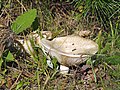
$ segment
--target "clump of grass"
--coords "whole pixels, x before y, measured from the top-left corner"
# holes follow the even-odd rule
[[[118,1],[108,0],[110,1],[101,0],[103,1],[97,0],[84,0],[86,1],[78,0],[80,1],[73,0],[73,4],[75,4],[75,6],[80,12],[81,16],[90,22],[90,17],[92,17],[96,18],[97,22],[98,20],[102,26],[106,28],[104,29],[106,29],[110,26],[109,21],[113,21],[112,22],[116,21],[118,17],[117,16],[119,15],[120,7],[120,2]]]

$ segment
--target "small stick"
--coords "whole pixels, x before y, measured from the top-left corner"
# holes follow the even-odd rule
[[[10,88],[9,90],[12,90],[14,88],[18,81],[22,73],[22,71],[18,76],[14,83],[13,84]]]

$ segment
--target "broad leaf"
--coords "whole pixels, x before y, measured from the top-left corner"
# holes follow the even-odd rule
[[[9,62],[14,61],[14,58],[11,52],[9,50],[7,57],[6,58],[6,62]]]
[[[13,31],[14,32],[17,34],[19,34],[19,33],[24,31],[25,30],[29,27],[30,27],[36,17],[37,12],[36,9],[32,9],[28,11],[23,14],[17,18],[15,22],[13,22],[13,25],[12,23],[11,28]]]

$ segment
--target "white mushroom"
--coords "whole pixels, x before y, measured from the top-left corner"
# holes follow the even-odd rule
[[[41,41],[41,44],[43,51],[48,53],[50,56],[55,57],[56,57],[59,63],[66,66],[70,66],[79,64],[85,62],[88,58],[90,56],[94,54],[98,51],[98,45],[94,42],[92,40],[83,38],[78,36],[74,36],[70,35],[71,36],[60,37],[56,38],[51,41],[47,40],[44,37]]]
[[[63,74],[67,74],[69,71],[69,67],[68,67],[61,65],[60,66],[60,73]]]
[[[42,49],[47,58],[49,59],[51,58],[47,55],[53,56],[51,57],[56,57],[58,61],[61,65],[60,66],[60,72],[63,74],[68,73],[69,70],[69,66],[78,65],[86,61],[89,57],[93,55],[98,51],[98,47],[97,43],[96,43],[93,41],[92,40],[80,37],[81,36],[70,35],[63,37],[59,37],[55,38],[51,41],[46,39],[47,38],[43,38],[41,39],[40,35],[36,33],[35,32],[32,36],[35,40],[37,45],[39,45]],[[26,53],[27,51],[30,55],[31,51],[33,53],[34,51],[29,40],[27,40],[23,45],[24,49],[25,47]],[[53,66],[50,61],[47,61],[47,62],[50,67],[54,67]],[[50,36],[52,35],[50,34],[49,34]]]

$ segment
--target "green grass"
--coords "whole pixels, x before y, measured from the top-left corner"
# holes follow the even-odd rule
[[[96,19],[102,26],[103,27],[106,29],[108,29],[108,27],[110,27],[109,21],[113,21],[111,22],[115,23],[114,18],[118,19],[117,18],[116,16],[119,15],[119,10],[120,12],[119,6],[120,8],[120,3],[119,1],[107,0],[101,0],[103,1],[99,0],[89,0],[81,1],[83,0],[76,1],[78,0],[73,0],[73,2],[78,10],[81,12],[81,16],[84,18],[87,18],[88,22],[90,22],[89,18],[90,19],[92,17]]]
[[[0,4],[1,13],[0,18],[6,18],[5,21],[10,23],[9,28],[18,16],[24,14],[22,13],[30,9],[36,9],[37,11],[37,17],[31,26],[26,28],[26,30],[21,32],[18,36],[23,36],[28,34],[31,32],[36,30],[41,31],[48,30],[46,31],[51,31],[53,33],[53,37],[63,36],[67,35],[72,34],[77,31],[84,30],[90,30],[91,32],[90,36],[86,38],[88,38],[92,39],[97,42],[99,46],[99,50],[97,54],[91,58],[91,68],[84,72],[84,73],[79,70],[81,70],[81,66],[77,68],[73,67],[74,68],[71,67],[70,73],[67,75],[63,75],[59,73],[56,69],[57,65],[56,59],[52,58],[53,63],[54,65],[54,69],[49,68],[46,61],[47,60],[46,56],[42,52],[40,47],[36,47],[33,39],[30,40],[35,51],[31,58],[31,56],[27,54],[20,53],[19,47],[17,53],[13,51],[10,52],[10,55],[8,49],[5,50],[1,58],[0,59],[0,89],[4,88],[14,90],[26,90],[31,89],[36,90],[34,89],[41,90],[54,90],[52,89],[63,90],[65,89],[70,90],[78,89],[82,90],[86,89],[88,90],[93,89],[114,90],[112,89],[119,90],[120,88],[120,73],[119,75],[120,69],[120,35],[119,37],[120,29],[119,20],[114,20],[113,17],[119,18],[118,12],[116,7],[120,5],[115,2],[111,1],[107,3],[99,0],[98,1],[94,0],[87,2],[82,2],[80,5],[80,2],[77,2],[79,9],[81,4],[88,3],[83,7],[82,5],[80,13],[73,8],[69,10],[65,9],[62,11],[63,8],[66,8],[64,4],[62,7],[53,2],[52,1],[53,7],[52,5],[53,9],[50,8],[50,0],[45,1],[43,0],[40,2],[36,0],[34,1],[27,1],[3,0]],[[6,62],[6,55],[11,56],[12,61]],[[85,17],[91,16],[92,15],[96,17],[96,15],[98,19],[89,19]],[[101,25],[101,22],[109,26],[105,28],[109,31],[104,30],[104,26]],[[107,14],[108,15],[107,19],[109,18],[109,20],[108,20],[104,19],[104,14],[106,18]],[[104,8],[106,4],[110,4],[105,8]],[[85,18],[81,16],[81,12]],[[62,1],[61,1],[60,3],[66,3]],[[108,9],[107,13],[104,11]],[[88,74],[91,70],[92,73]],[[88,8],[89,4],[91,4],[90,7],[89,6]],[[9,24],[7,23],[3,22],[5,23],[3,24]],[[97,11],[100,9],[100,12]],[[1,21],[0,25],[2,25]],[[88,79],[83,79],[86,78]]]

